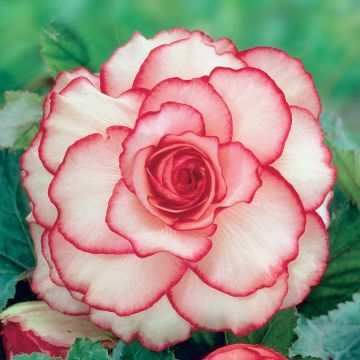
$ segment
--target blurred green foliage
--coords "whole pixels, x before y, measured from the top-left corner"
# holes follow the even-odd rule
[[[338,112],[350,129],[359,131],[360,87],[360,0],[175,0],[12,0],[0,0],[0,93],[9,90],[27,89],[33,91],[45,91],[49,85],[48,74],[41,60],[40,53],[40,39],[42,31],[53,20],[66,25],[80,37],[88,49],[91,69],[98,71],[100,65],[112,52],[116,47],[128,40],[133,32],[137,30],[148,36],[153,36],[158,30],[179,26],[193,29],[198,28],[215,37],[228,36],[242,49],[258,45],[264,45],[282,48],[292,55],[302,59],[306,67],[313,75],[325,107],[332,111]]]

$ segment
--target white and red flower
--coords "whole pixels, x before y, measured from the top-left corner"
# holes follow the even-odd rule
[[[323,145],[323,135],[319,121],[321,106],[313,81],[300,61],[279,50],[261,47],[239,52],[229,39],[214,40],[200,32],[174,28],[147,40],[138,32],[102,66],[99,77],[83,69],[60,73],[52,90],[46,98],[41,128],[22,160],[23,182],[32,204],[32,214],[29,219],[38,261],[33,277],[32,289],[53,308],[68,314],[89,314],[93,322],[127,341],[137,336],[146,347],[158,350],[188,338],[194,329],[201,328],[215,331],[229,329],[240,336],[261,326],[278,310],[301,302],[318,282],[325,269],[328,253],[327,232],[322,216],[328,222],[325,206],[328,202],[335,177],[329,150]]]
[[[90,320],[88,316],[82,316],[76,317],[62,314],[49,308],[45,302],[41,301],[33,301],[29,302],[19,303],[8,308],[0,314],[1,335],[7,360],[13,359],[15,355],[24,354],[30,354],[34,352],[41,353],[60,358],[66,359],[68,351],[77,338],[89,338],[93,340],[99,340],[108,348],[113,348],[116,344],[116,340],[111,334],[97,328]]]
[[[264,347],[259,345],[241,344],[232,344],[218,349],[207,356],[204,360],[286,360],[286,358],[273,350]]]

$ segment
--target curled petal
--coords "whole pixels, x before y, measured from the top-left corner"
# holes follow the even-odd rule
[[[288,281],[289,289],[281,308],[287,308],[298,304],[302,302],[310,292],[312,286],[316,286],[319,282],[326,268],[329,252],[328,237],[325,225],[319,215],[313,212],[307,214],[306,219],[306,226],[305,231],[299,242],[299,254],[297,258],[289,264],[288,270],[289,272],[289,279]]]
[[[321,112],[321,103],[312,76],[305,70],[301,61],[288,55],[287,53],[281,50],[269,47],[256,47],[241,52],[237,55],[242,59],[250,66],[263,70],[273,78],[277,84],[284,93],[287,101],[290,105],[294,105],[308,109],[317,119]]]
[[[96,253],[132,253],[132,247],[128,241],[111,231],[106,224],[105,219],[108,203],[115,186],[121,177],[119,166],[119,156],[122,150],[123,139],[129,134],[129,129],[125,127],[112,127],[106,130],[108,136],[104,137],[100,134],[92,134],[78,141],[67,150],[64,161],[58,169],[49,189],[49,196],[58,209],[58,223],[59,229],[68,240],[81,250]]]
[[[282,92],[271,78],[266,74],[260,70],[251,68],[246,68],[239,70],[235,70],[219,68],[214,70],[211,74],[209,80],[216,90],[222,97],[230,109],[233,121],[233,141],[239,141],[247,148],[252,151],[261,162],[266,164],[270,163],[280,156],[290,129],[291,123],[291,115],[289,107]]]
[[[52,258],[61,279],[69,290],[84,293],[83,301],[93,308],[115,312],[122,316],[130,315],[149,308],[173,287],[183,275],[186,269],[182,261],[173,255],[162,252],[145,258],[140,258],[132,254],[121,255],[93,254],[79,250],[66,240],[55,227],[50,233],[50,249]]]
[[[336,170],[331,164],[331,154],[329,149],[323,144],[324,136],[323,132],[318,121],[312,116],[310,112],[304,109],[296,107],[291,107],[292,117],[292,126],[282,154],[272,165],[275,168],[288,180],[298,193],[306,211],[314,210],[320,206],[333,186],[336,175]]]
[[[217,53],[215,46],[206,43],[200,33],[194,32],[188,39],[180,40],[167,45],[160,46],[152,50],[142,65],[134,81],[134,87],[150,89],[163,80],[174,77],[178,77],[185,80],[209,75],[212,70],[217,67],[223,67],[239,69],[245,66],[244,62],[238,58],[232,53],[226,52],[221,55]]]

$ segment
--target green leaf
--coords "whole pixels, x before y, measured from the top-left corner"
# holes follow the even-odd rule
[[[23,149],[27,148],[31,141],[31,140],[38,128],[38,124],[42,116],[42,98],[37,94],[19,91],[9,91],[5,93],[5,98],[6,102],[4,107],[0,111],[0,148],[5,147],[21,148]]]
[[[184,359],[188,360],[203,359],[207,355],[217,349],[226,345],[224,333],[218,332],[210,332],[203,330],[198,330],[193,333],[190,339],[184,342],[177,345],[174,349],[175,355],[177,359]]]
[[[345,194],[355,203],[360,207],[360,149],[353,143],[350,140],[344,132],[342,120],[336,115],[328,112],[324,112],[321,117],[321,122],[326,135],[326,142],[331,148],[333,156],[333,161],[338,170],[337,175],[337,182]]]
[[[83,339],[78,338],[75,342],[71,348],[68,353],[67,360],[109,360],[111,359],[107,351],[101,343],[100,341],[93,341],[87,338]]]
[[[267,324],[259,329],[252,332],[246,336],[238,337],[231,333],[227,333],[228,344],[239,343],[258,344],[272,349],[286,356],[287,356],[290,347],[296,339],[296,334],[294,330],[299,317],[295,308],[290,308],[290,309],[279,311],[273,317]]]
[[[13,357],[13,360],[61,360],[61,358],[57,357],[50,357],[49,355],[38,353],[33,353],[30,355],[23,354],[21,355],[17,355]]]
[[[63,24],[57,23],[53,23],[46,29],[43,32],[41,40],[41,53],[44,61],[51,75],[55,77],[60,71],[67,70],[72,70],[75,68],[82,66],[87,66],[89,61],[88,51],[85,45],[79,37],[69,28]]]
[[[113,351],[113,360],[175,360],[174,354],[170,350],[166,350],[159,352],[151,351],[143,347],[139,341],[136,340],[128,344],[121,342],[117,345]]]
[[[32,250],[32,243],[25,218],[29,211],[27,198],[23,189],[20,183],[20,168],[19,159],[21,154],[19,151],[13,152],[6,150],[1,150],[0,153],[0,254],[0,312],[5,307],[8,300],[14,296],[16,283],[21,276],[34,266],[35,261]]]
[[[314,318],[310,320],[302,317],[298,321],[297,331],[299,338],[291,349],[291,355],[316,356],[322,359],[332,359],[341,360],[360,359],[360,294],[355,294],[352,302],[348,302],[338,305],[338,309],[329,312],[329,314]]]
[[[333,202],[331,206],[332,220],[329,230],[330,254],[327,269],[319,285],[313,288],[310,294],[303,304],[299,308],[300,312],[309,317],[325,314],[330,310],[335,308],[337,304],[346,301],[351,300],[352,294],[360,290],[360,210],[348,200],[340,190],[336,188]]]

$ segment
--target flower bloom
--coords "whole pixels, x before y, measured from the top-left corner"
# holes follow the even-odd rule
[[[280,354],[270,349],[263,347],[259,345],[241,344],[235,344],[233,345],[229,345],[216,350],[207,356],[204,360],[237,360],[235,359],[244,360],[286,360],[286,358]]]
[[[128,342],[136,336],[148,348],[159,350],[188,338],[192,329],[201,328],[216,331],[228,329],[240,336],[261,326],[278,310],[300,303],[319,280],[325,269],[328,254],[327,233],[324,221],[328,222],[326,209],[335,175],[329,150],[323,145],[323,134],[319,123],[320,103],[313,81],[300,61],[279,50],[261,47],[239,52],[229,39],[214,40],[200,32],[176,28],[146,39],[138,32],[103,65],[99,77],[82,68],[60,73],[44,104],[44,113],[40,130],[22,159],[23,181],[31,202],[32,210],[29,221],[38,261],[32,280],[32,289],[53,308],[68,314],[88,314],[93,322]]]
[[[108,333],[97,328],[90,320],[87,316],[82,316],[76,317],[62,314],[49,308],[47,304],[41,301],[34,301],[32,302],[19,303],[10,307],[0,314],[1,331],[2,339],[6,355],[6,359],[10,360],[16,355],[24,353],[29,354],[37,352],[65,359],[68,351],[77,337],[87,337],[94,340],[101,340],[106,347],[113,347],[116,343],[114,338]]]

